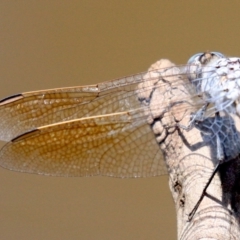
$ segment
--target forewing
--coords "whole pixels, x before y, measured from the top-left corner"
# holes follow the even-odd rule
[[[26,131],[42,126],[59,122],[90,116],[126,111],[140,105],[139,104],[135,91],[137,84],[143,80],[143,74],[138,74],[133,76],[102,83],[95,85],[75,87],[54,89],[18,94],[4,99],[0,101],[0,113],[1,117],[0,126],[0,140],[9,141],[14,137]]]
[[[116,177],[143,177],[160,175],[167,173],[166,169],[161,151],[150,128],[146,123],[145,117],[142,111],[132,111],[80,119],[65,122],[41,127],[17,137],[3,147],[0,153],[0,162],[2,167],[16,171],[41,174],[55,176],[85,176],[100,175]]]
[[[147,73],[143,73],[94,85],[79,87],[62,88],[56,89],[22,93],[11,97],[6,98],[0,101],[0,113],[1,117],[0,126],[0,140],[9,141],[16,136],[25,132],[42,126],[74,119],[86,117],[127,111],[140,108],[139,94],[138,85],[144,82],[144,91],[148,92],[157,87],[152,83],[161,78],[176,74],[176,72],[172,73],[171,68],[175,68],[173,65],[163,69],[161,65],[158,69],[150,69]],[[192,86],[188,79],[178,80],[180,78],[185,78],[184,73],[178,72],[178,77],[175,77],[174,85],[185,85],[188,89],[192,89]],[[165,93],[167,84],[164,80],[157,84],[158,91],[161,95]],[[158,103],[157,109],[167,104],[168,99],[164,99]],[[194,97],[194,93],[188,96]]]

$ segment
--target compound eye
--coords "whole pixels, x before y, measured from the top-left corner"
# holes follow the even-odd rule
[[[190,58],[187,63],[189,64],[193,64],[194,62],[199,61],[200,57],[205,53],[198,53],[196,54],[191,57]]]
[[[202,59],[209,59],[209,57],[212,58],[214,57],[221,58],[225,58],[225,57],[222,53],[218,52],[206,52],[204,53],[198,53],[194,55],[189,59],[187,63],[189,64],[193,64],[197,62],[202,62]],[[211,54],[211,57],[210,56]]]
[[[219,52],[211,52],[211,54],[215,55],[219,58],[225,58],[226,56]]]

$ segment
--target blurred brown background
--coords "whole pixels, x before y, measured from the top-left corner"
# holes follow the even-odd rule
[[[19,92],[57,87],[91,84],[147,70],[150,64],[161,58],[169,58],[178,64],[185,63],[192,54],[208,50],[219,51],[231,56],[240,56],[239,34],[240,24],[240,1],[181,1],[145,0],[141,1],[127,0],[104,0],[66,1],[60,0],[44,1],[34,1],[26,0],[20,1],[0,0],[0,98]],[[8,240],[23,239],[47,240],[108,239],[121,240],[136,239],[141,240],[176,239],[176,226],[174,205],[168,189],[167,177],[132,180],[125,180],[99,177],[87,178],[57,178],[23,174],[0,169],[0,239]]]

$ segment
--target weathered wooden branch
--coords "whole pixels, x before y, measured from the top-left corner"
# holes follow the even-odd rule
[[[178,235],[178,239],[190,240],[197,239],[240,239],[240,217],[239,213],[240,193],[240,177],[238,176],[240,172],[238,152],[232,160],[229,159],[224,163],[220,165],[220,169],[214,177],[208,188],[204,197],[192,219],[189,222],[189,215],[201,196],[204,188],[219,161],[218,157],[216,138],[219,137],[223,147],[224,157],[231,156],[235,148],[231,146],[231,143],[240,144],[239,140],[239,135],[235,126],[239,129],[240,121],[238,117],[233,118],[227,116],[226,121],[219,127],[215,129],[204,129],[204,125],[195,126],[188,131],[178,126],[187,126],[190,121],[191,112],[196,101],[199,100],[191,97],[192,91],[186,85],[187,80],[177,75],[178,69],[171,69],[176,75],[169,74],[173,77],[164,77],[164,74],[140,85],[140,89],[151,89],[151,91],[144,90],[139,93],[142,103],[150,107],[146,111],[149,123],[155,133],[156,139],[164,154],[169,173],[169,184],[175,204],[177,216]],[[160,60],[149,69],[152,70],[174,65],[167,60]],[[212,116],[206,124],[213,124],[216,119]],[[224,134],[224,138],[220,135],[218,131]],[[186,112],[181,110],[186,108]],[[225,121],[223,117],[220,121]]]

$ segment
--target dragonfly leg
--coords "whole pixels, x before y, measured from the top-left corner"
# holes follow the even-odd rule
[[[204,116],[207,108],[209,104],[210,103],[207,103],[204,105],[195,113],[192,113],[190,120],[190,121],[187,126],[185,126],[181,124],[178,123],[177,126],[187,131],[190,131],[194,126],[196,121],[197,122],[202,122],[205,118]]]
[[[200,197],[198,201],[195,205],[191,212],[188,215],[188,221],[190,222],[194,216],[197,210],[203,199],[206,194],[207,189],[211,182],[213,178],[217,172],[221,163],[220,161],[219,161],[214,170],[212,174],[204,188]]]
[[[206,194],[207,189],[215,175],[219,169],[219,166],[223,163],[224,159],[224,151],[222,146],[221,141],[218,134],[216,134],[216,141],[217,155],[217,159],[219,160],[215,168],[207,182],[204,188],[198,201],[195,205],[191,212],[188,215],[188,221],[190,222],[195,214],[204,197]],[[215,117],[218,117],[218,113],[217,116]]]

